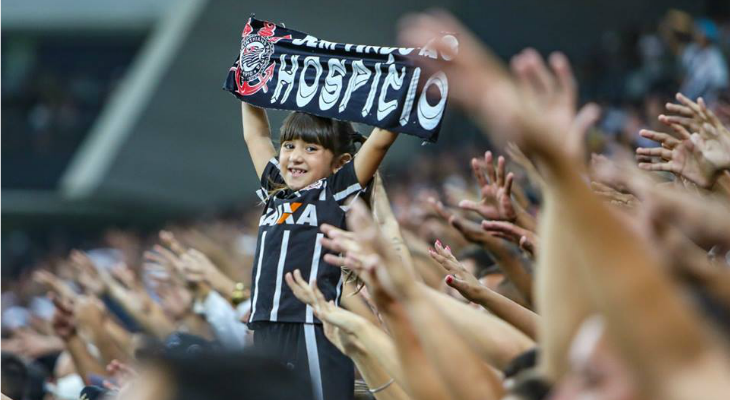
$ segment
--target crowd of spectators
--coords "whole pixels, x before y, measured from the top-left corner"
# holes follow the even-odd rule
[[[531,48],[514,56],[507,68],[450,15],[419,14],[402,21],[401,44],[412,46],[444,31],[460,33],[460,54],[450,63],[432,62],[449,75],[452,101],[469,115],[494,145],[490,152],[468,143],[443,150],[429,146],[405,169],[384,171],[365,202],[355,202],[347,221],[351,231],[327,230],[328,247],[341,254],[339,261],[348,277],[340,307],[324,302],[317,288],[294,273],[286,282],[323,322],[328,339],[355,362],[359,374],[354,389],[357,398],[398,399],[725,399],[730,391],[730,92],[727,62],[730,26],[670,10],[656,28],[639,33],[628,50],[609,34],[591,61],[575,68],[589,84],[579,90],[566,58],[557,52],[545,60]],[[110,229],[86,248],[44,256],[16,279],[2,281],[2,394],[14,400],[57,399],[117,399],[309,398],[307,384],[283,366],[249,352],[252,334],[244,323],[251,308],[248,300],[258,217],[256,210],[189,222],[172,222],[160,232],[142,233]],[[579,98],[593,101],[578,108]]]
[[[3,176],[3,187],[15,189],[53,189],[66,166],[96,119],[107,100],[116,89],[121,78],[141,45],[139,37],[98,37],[69,34],[53,35],[24,35],[20,33],[10,33],[3,38],[2,103],[2,118],[3,138],[2,163],[6,172]]]

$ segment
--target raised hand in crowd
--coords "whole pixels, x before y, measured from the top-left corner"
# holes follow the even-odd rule
[[[355,203],[348,218],[350,224],[360,228],[354,233],[368,254],[364,256],[365,268],[375,274],[384,292],[403,304],[403,310],[408,316],[413,329],[417,334],[423,347],[423,352],[440,377],[441,381],[451,394],[459,398],[475,398],[476,396],[498,398],[502,390],[492,370],[485,366],[440,314],[440,311],[435,312],[428,297],[420,289],[411,269],[403,267],[400,260],[379,232],[377,227],[367,214],[365,207],[360,203]],[[407,387],[414,391],[414,382],[408,381]],[[454,360],[459,361],[460,371],[455,370]],[[412,365],[404,365],[404,369],[410,369]],[[450,343],[447,349],[443,343]],[[433,392],[428,395],[433,396]]]
[[[13,330],[11,337],[2,339],[2,347],[3,351],[12,352],[30,358],[37,358],[44,355],[62,351],[64,348],[64,342],[60,337],[53,335],[52,331],[50,335],[41,333],[31,328],[26,327]]]
[[[108,295],[122,306],[126,312],[142,325],[147,332],[160,338],[165,337],[175,329],[159,305],[153,301],[137,277],[133,272],[127,270],[126,264],[119,263],[108,270],[103,267],[97,267],[92,262],[82,261],[75,264],[78,271],[83,274],[87,274],[89,280],[101,282],[104,288],[100,294]],[[81,260],[89,258],[78,254],[75,259]],[[99,290],[95,286],[92,290]]]
[[[567,62],[563,56],[551,56],[551,62],[555,75],[545,68],[542,59],[524,53],[517,72],[522,85],[530,89],[523,92],[523,106],[520,110],[510,102],[481,102],[483,108],[496,114],[516,115],[518,133],[511,135],[528,156],[535,157],[539,169],[547,181],[544,220],[541,224],[544,250],[538,258],[538,273],[545,271],[565,279],[574,279],[576,274],[567,275],[555,274],[555,263],[575,265],[574,272],[587,278],[585,284],[589,289],[580,295],[607,318],[607,333],[617,342],[617,350],[639,382],[640,391],[650,397],[689,398],[674,379],[681,378],[685,383],[700,379],[708,385],[704,392],[716,399],[726,386],[711,369],[710,364],[728,371],[727,355],[717,348],[715,343],[702,333],[702,323],[663,274],[656,256],[646,251],[647,245],[636,233],[624,226],[622,220],[605,209],[605,205],[587,188],[574,163],[569,162],[558,145],[560,138],[567,132],[575,114],[571,109],[570,99],[575,97],[575,89]],[[554,243],[561,229],[567,240],[563,245],[570,246],[583,263],[566,262],[566,255],[554,258],[552,254],[561,243]],[[405,30],[433,32],[441,30],[448,24],[423,16],[420,23],[409,26]],[[488,76],[481,81],[502,81],[502,87],[510,84],[496,68],[483,68],[482,73]],[[565,296],[559,291],[566,286],[549,286],[538,289],[539,296],[545,290]],[[657,341],[669,329],[682,329],[681,333]],[[484,52],[477,43],[475,50],[468,41],[464,53]],[[643,284],[625,285],[625,276],[632,276],[632,280]],[[641,302],[648,295],[663,301]],[[556,320],[543,311],[543,321]],[[646,352],[663,355],[661,361]],[[638,328],[631,321],[645,321]],[[670,381],[676,390],[666,390]],[[448,28],[459,31],[459,27],[452,24]],[[698,369],[687,369],[688,362]],[[541,256],[549,249],[548,256]],[[541,328],[541,335],[548,333]]]
[[[58,296],[53,295],[52,299],[56,310],[53,317],[52,323],[54,331],[64,342],[66,349],[69,353],[78,372],[82,379],[87,380],[90,374],[105,375],[105,370],[102,363],[100,362],[89,352],[86,341],[82,339],[77,328],[77,316],[74,311],[74,306],[68,301]]]
[[[632,210],[638,206],[639,202],[638,198],[634,195],[630,193],[625,193],[620,191],[613,187],[601,182],[595,181],[591,181],[591,188],[593,192],[611,204],[628,210]]]
[[[98,298],[90,296],[80,296],[75,303],[74,312],[78,329],[82,330],[99,351],[99,357],[102,363],[106,364],[114,359],[127,360],[129,351],[119,343],[111,333],[111,326],[115,323],[109,320],[108,312],[103,304]]]
[[[658,142],[662,147],[650,148],[639,148],[635,151],[640,162],[639,167],[651,171],[666,171],[687,179],[705,189],[712,189],[719,175],[730,167],[730,133],[720,122],[711,110],[707,109],[702,98],[695,102],[678,93],[676,98],[681,104],[666,104],[667,110],[675,114],[669,116],[661,115],[658,120],[670,126],[674,134],[645,130],[640,131],[641,136]]]
[[[33,273],[33,279],[38,283],[45,286],[58,297],[64,299],[65,302],[72,303],[76,296],[76,292],[65,282],[51,272],[43,270],[38,270]]]
[[[505,173],[505,159],[501,156],[498,157],[497,168],[494,168],[492,151],[486,152],[483,160],[479,160],[475,158],[471,160],[471,166],[480,188],[481,200],[477,203],[467,200],[460,201],[459,206],[464,209],[476,212],[486,219],[491,219],[513,221],[517,219],[517,215],[511,197],[511,190],[514,177],[512,173]]]
[[[130,365],[119,361],[119,360],[114,359],[106,365],[106,370],[111,379],[105,381],[104,386],[108,389],[119,392],[118,398],[123,399],[123,392],[139,375],[137,371]]]
[[[455,289],[466,299],[482,306],[518,329],[534,340],[537,335],[537,315],[524,307],[500,294],[495,292],[481,284],[453,255],[449,246],[444,247],[438,241],[429,252],[432,258],[440,264],[448,274],[445,279],[446,284]]]
[[[484,230],[488,232],[493,236],[507,240],[516,244],[534,259],[539,239],[536,233],[527,229],[521,227],[512,222],[502,221],[483,221],[481,225]]]
[[[515,286],[522,296],[524,304],[529,305],[532,301],[532,277],[521,261],[510,249],[506,248],[501,240],[482,228],[481,224],[471,221],[448,209],[439,201],[435,199],[429,199],[429,202],[437,214],[447,221],[469,241],[484,247],[484,249],[494,256],[495,260],[507,277]]]

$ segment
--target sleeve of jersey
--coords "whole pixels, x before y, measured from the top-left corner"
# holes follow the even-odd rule
[[[328,185],[333,195],[335,201],[342,206],[345,204],[346,200],[353,195],[357,196],[363,191],[363,187],[359,184],[354,167],[354,162],[348,162],[338,171],[328,179]]]
[[[262,201],[267,201],[269,197],[269,193],[279,185],[285,184],[284,180],[281,174],[280,167],[278,160],[274,157],[267,164],[261,176],[260,188],[255,192]]]

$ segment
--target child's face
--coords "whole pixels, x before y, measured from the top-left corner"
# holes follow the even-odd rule
[[[287,141],[282,143],[280,149],[279,160],[282,175],[288,187],[294,190],[299,190],[315,182],[332,174],[336,169],[333,162],[334,154],[329,150],[320,145],[306,142],[300,139]]]

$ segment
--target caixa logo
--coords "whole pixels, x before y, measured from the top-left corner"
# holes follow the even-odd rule
[[[252,95],[263,89],[267,93],[267,83],[273,76],[276,62],[271,60],[274,50],[274,44],[283,39],[292,39],[291,35],[287,35],[282,37],[275,37],[274,33],[276,29],[276,25],[272,23],[264,21],[264,25],[257,33],[253,33],[253,29],[251,25],[250,17],[242,33],[241,48],[238,63],[236,67],[236,76],[237,94],[244,96]]]
[[[303,203],[297,202],[285,203],[279,205],[275,208],[269,208],[266,213],[260,219],[259,226],[270,226],[286,224],[291,225],[303,225],[318,226],[316,207],[314,204],[308,204],[302,208]],[[303,211],[298,211],[303,209]]]

